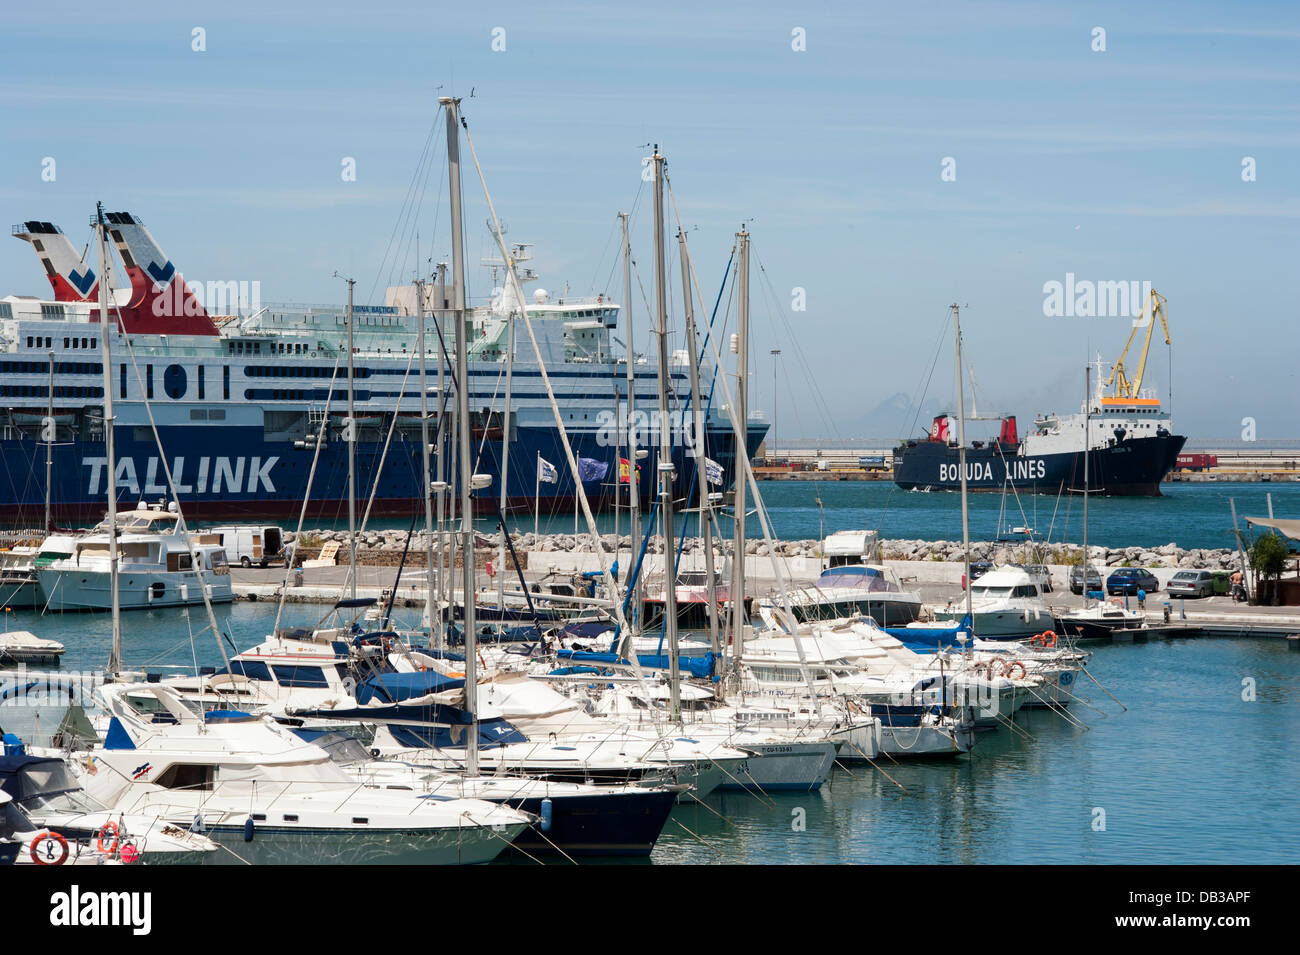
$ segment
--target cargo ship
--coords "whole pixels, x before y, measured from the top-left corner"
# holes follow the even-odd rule
[[[108,481],[115,480],[119,499],[130,503],[168,498],[167,469],[186,517],[196,521],[296,517],[306,499],[309,516],[333,518],[347,513],[347,435],[356,440],[357,494],[363,505],[373,494],[372,516],[410,516],[423,502],[416,328],[425,314],[431,433],[451,407],[453,342],[452,286],[439,281],[423,284],[423,303],[414,285],[388,287],[383,304],[352,307],[355,412],[349,423],[346,367],[348,310],[342,305],[274,305],[215,310],[199,299],[137,215],[108,213],[106,225],[115,257],[99,277],[59,227],[47,221],[27,221],[12,230],[36,252],[53,290],[52,298],[12,294],[0,300],[0,446],[0,522],[38,527],[49,501],[50,525],[97,521],[103,517]],[[627,411],[627,349],[614,350],[621,306],[604,296],[555,298],[538,288],[528,303],[514,301],[507,288],[488,304],[469,307],[468,378],[477,475],[491,475],[491,484],[475,490],[476,511],[494,513],[505,480],[509,510],[571,513],[577,491],[529,336],[515,335],[511,402],[506,406],[504,385],[511,316],[526,308],[575,456],[586,460],[583,488],[597,509],[612,508],[625,469],[629,430],[642,448],[671,443],[681,498],[693,492],[700,443],[680,420],[657,422],[657,363],[632,353],[637,411],[629,422]],[[106,474],[99,282],[108,282],[116,474]],[[706,408],[702,455],[721,466],[722,485],[733,481],[736,445],[727,415],[716,405]],[[671,357],[670,380],[678,408],[690,408],[687,355]],[[764,420],[748,421],[747,454],[753,455],[767,430]],[[655,483],[643,467],[639,490],[646,505]],[[555,481],[538,480],[543,461],[556,467]],[[450,441],[433,449],[451,459]],[[500,466],[509,439],[507,474]]]
[[[965,477],[970,491],[1001,491],[1008,488],[1031,493],[1082,493],[1086,485],[1095,494],[1115,496],[1161,496],[1160,484],[1174,467],[1187,438],[1173,433],[1172,420],[1152,390],[1140,388],[1156,320],[1160,321],[1169,344],[1163,297],[1152,291],[1142,314],[1107,379],[1103,380],[1104,362],[1096,360],[1095,388],[1075,415],[1038,415],[1031,431],[1021,437],[1015,415],[1001,415],[997,439],[970,442],[965,450]],[[894,478],[898,487],[909,490],[960,490],[962,473],[954,414],[945,412],[935,417],[925,440],[906,440],[894,450]],[[1123,360],[1140,327],[1148,329],[1133,381],[1128,378]]]

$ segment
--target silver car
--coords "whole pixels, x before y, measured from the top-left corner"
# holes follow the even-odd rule
[[[1168,594],[1172,597],[1208,597],[1214,593],[1214,584],[1213,575],[1210,571],[1202,570],[1185,570],[1177,573],[1172,577],[1166,589]]]

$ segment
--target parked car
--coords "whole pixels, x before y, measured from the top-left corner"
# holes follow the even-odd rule
[[[970,579],[972,582],[976,580],[993,569],[993,563],[988,561],[972,561],[970,564]],[[963,590],[967,585],[965,576],[963,574],[962,583]]]
[[[1176,573],[1171,579],[1166,590],[1170,597],[1190,597],[1195,598],[1212,596],[1214,592],[1215,586],[1212,573],[1207,570],[1186,570]]]
[[[1073,594],[1080,595],[1084,592],[1084,570],[1083,565],[1077,564],[1071,567],[1068,578],[1069,588]],[[1089,566],[1087,570],[1087,588],[1089,592],[1101,591],[1102,587],[1102,579],[1100,573],[1095,567]]]
[[[1160,590],[1159,582],[1155,575],[1142,568],[1119,568],[1108,577],[1106,583],[1106,587],[1108,595],[1136,595],[1139,590],[1149,594]]]

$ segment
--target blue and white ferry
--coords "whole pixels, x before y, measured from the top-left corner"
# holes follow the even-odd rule
[[[37,252],[53,289],[53,298],[9,294],[0,303],[0,520],[38,526],[45,510],[47,452],[52,458],[49,492],[52,525],[96,521],[103,517],[108,480],[114,480],[120,500],[168,499],[165,459],[185,515],[199,521],[296,516],[307,494],[318,433],[324,436],[309,497],[309,515],[334,518],[347,511],[347,309],[336,305],[240,306],[236,283],[210,283],[201,302],[137,216],[113,212],[105,221],[117,259],[108,266],[116,474],[106,473],[98,277],[57,225],[28,221],[13,230]],[[524,304],[498,293],[491,304],[469,308],[468,379],[476,473],[491,475],[492,485],[474,491],[482,513],[496,509],[504,479],[509,509],[531,512],[538,495],[542,512],[571,512],[576,494],[536,356],[521,323],[516,322],[510,407],[505,388],[510,324]],[[417,342],[420,309],[414,285],[387,288],[384,304],[353,308],[354,394],[358,499],[374,496],[372,516],[411,516],[423,501]],[[584,463],[585,491],[596,508],[612,508],[628,466],[627,351],[613,340],[622,307],[603,296],[554,298],[538,288],[526,306],[573,451]],[[672,442],[679,499],[693,494],[698,457],[692,437],[687,352],[671,357],[672,421],[657,421],[657,365],[633,353],[636,412],[630,423],[642,448]],[[437,433],[437,417],[453,409],[450,360],[438,386],[440,353],[454,356],[451,287],[434,282],[424,286],[430,433]],[[722,485],[732,484],[736,446],[720,394],[706,403],[704,456],[722,466]],[[767,426],[756,416],[747,423],[749,454],[757,450]],[[653,492],[653,469],[642,468],[638,485],[644,504]],[[538,479],[544,461],[559,473],[553,482]],[[703,370],[703,392],[709,396],[715,368]],[[507,474],[500,466],[508,436]],[[221,295],[229,295],[235,307],[221,307]],[[450,474],[450,440],[443,447]]]

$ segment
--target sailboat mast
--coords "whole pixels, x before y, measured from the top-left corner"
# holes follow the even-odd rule
[[[429,611],[431,624],[434,604],[433,595],[433,571],[434,537],[432,493],[430,467],[430,448],[425,327],[425,285],[423,279],[415,279],[418,312],[417,345],[420,354],[419,369],[421,440],[421,460],[423,484],[422,495],[424,502],[426,539],[425,556],[425,604]]]
[[[693,438],[699,501],[699,526],[705,560],[710,645],[712,652],[717,653],[720,647],[717,613],[716,588],[711,521],[712,512],[709,497],[704,414],[701,395],[699,357],[690,280],[690,261],[685,234],[679,230],[678,237],[682,272],[686,330],[686,345],[689,357],[691,404],[693,415]]]
[[[629,578],[635,569],[636,556],[639,552],[641,537],[640,515],[641,503],[639,488],[636,430],[634,421],[635,403],[635,361],[631,288],[631,258],[628,226],[629,214],[619,213],[622,228],[623,254],[623,308],[627,386],[627,419],[629,478],[630,525],[631,542],[628,573]],[[637,572],[630,597],[632,638],[636,638],[642,607],[640,600],[642,574]]]
[[[462,240],[462,202],[459,153],[459,98],[444,97],[439,100],[446,108],[452,250],[453,305],[456,321],[456,350],[459,477],[463,568],[463,590],[465,657],[465,700],[470,722],[466,743],[466,766],[469,776],[478,774],[478,757],[476,708],[477,665],[473,536],[472,477],[468,377],[468,324],[465,297],[465,279]]]
[[[107,490],[110,583],[112,624],[111,645],[108,669],[109,675],[115,675],[122,670],[121,647],[119,557],[117,523],[116,466],[114,432],[114,417],[112,391],[111,350],[109,335],[107,235],[101,204],[97,204],[97,237],[100,274],[99,295],[101,352],[104,396],[103,419],[106,459],[108,473]]]
[[[440,306],[434,310],[435,327],[439,330],[438,369],[437,391],[439,398],[439,410],[436,432],[437,437],[436,492],[436,522],[438,538],[436,547],[437,599],[430,606],[431,631],[434,638],[434,646],[440,650],[444,649],[444,624],[442,613],[445,584],[445,570],[451,563],[445,559],[447,548],[444,536],[446,476],[445,450],[447,438],[445,426],[445,387],[446,363],[441,344],[445,339],[446,272],[447,264],[441,261],[437,266],[438,273],[437,288]]]
[[[46,453],[44,526],[47,533],[53,530],[51,506],[52,460],[52,450],[56,433],[53,402],[54,396],[55,352],[51,351],[49,355],[49,368],[47,410],[47,418],[45,423]],[[102,276],[100,284],[104,284]]]
[[[955,303],[951,306],[953,317],[956,357],[959,461],[963,542],[964,575],[966,595],[966,615],[969,620],[973,637],[974,624],[972,609],[973,602],[970,575],[970,545],[968,511],[966,457],[964,391],[962,345],[959,320],[959,307]]]
[[[511,435],[512,403],[512,381],[515,346],[515,328],[514,315],[512,310],[506,315],[507,329],[507,355],[504,411],[502,417],[502,453],[500,467],[500,501],[501,535],[496,572],[498,584],[498,607],[502,622],[497,629],[502,630],[505,624],[506,545],[508,530],[506,519],[508,503],[508,464]],[[520,302],[518,307],[525,308],[527,303]]]
[[[745,586],[746,476],[748,418],[747,403],[747,368],[749,312],[749,234],[743,226],[737,234],[737,309],[738,323],[736,339],[737,367],[737,383],[735,395],[735,418],[739,431],[735,437],[735,485],[734,502],[735,518],[731,591],[732,613],[732,663],[734,678],[739,682],[745,620]]]
[[[1090,414],[1091,394],[1090,383],[1091,365],[1085,365],[1084,442],[1083,546],[1083,582],[1084,604],[1085,608],[1090,607],[1089,586],[1089,574],[1090,564],[1088,546],[1088,507],[1090,494],[1089,475],[1090,441]]]
[[[656,146],[653,157],[655,194],[654,203],[654,249],[656,296],[656,333],[658,341],[659,429],[659,460],[658,469],[665,586],[665,609],[664,625],[669,651],[670,699],[670,720],[680,720],[680,676],[678,670],[678,646],[675,566],[673,548],[674,537],[672,435],[668,434],[669,410],[668,392],[669,380],[667,326],[666,269],[664,241],[663,198],[663,176],[665,160]]]
[[[350,597],[355,599],[357,591],[356,568],[356,505],[355,482],[355,451],[357,435],[357,426],[355,414],[354,367],[354,317],[353,298],[355,279],[348,278],[347,283],[348,290],[347,311],[347,402],[348,414],[345,432],[348,444],[348,503],[349,525],[349,565]]]

